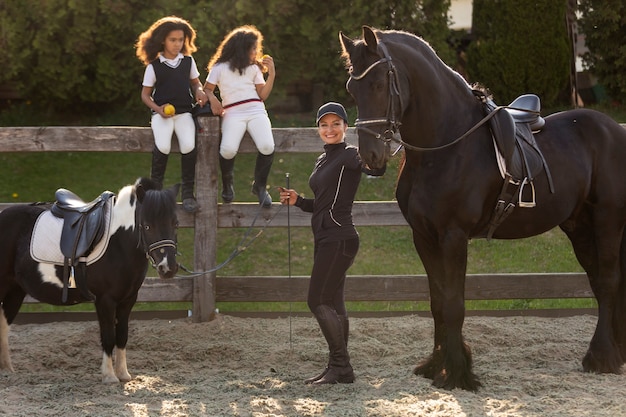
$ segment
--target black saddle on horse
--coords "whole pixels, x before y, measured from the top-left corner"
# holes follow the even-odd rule
[[[504,162],[503,172],[504,182],[487,233],[487,239],[491,238],[494,231],[511,212],[515,206],[531,208],[536,205],[533,179],[544,170],[552,193],[554,190],[551,175],[546,162],[538,146],[533,133],[539,131],[545,125],[545,121],[540,115],[540,98],[533,94],[526,94],[517,98],[507,106],[499,107],[490,99],[482,97],[487,113],[496,112],[490,119],[490,126],[495,144]],[[530,194],[524,201],[524,189],[526,185],[530,186]]]
[[[105,230],[105,218],[104,207],[114,193],[106,191],[92,201],[87,203],[71,191],[61,188],[56,191],[55,196],[56,200],[51,209],[52,214],[63,219],[63,225],[60,243],[60,248],[64,258],[64,275],[63,302],[67,301],[67,291],[70,272],[69,268],[81,267],[76,275],[77,285],[83,296],[89,300],[93,300],[94,296],[88,291],[86,283],[86,265],[83,259],[91,252],[93,248],[103,237]]]

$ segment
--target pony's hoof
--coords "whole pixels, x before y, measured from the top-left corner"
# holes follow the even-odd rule
[[[128,382],[132,380],[132,376],[129,374],[127,373],[123,375],[119,375],[118,378],[120,382]]]
[[[111,384],[118,383],[121,381],[114,375],[103,375],[102,378],[102,383],[107,384]]]

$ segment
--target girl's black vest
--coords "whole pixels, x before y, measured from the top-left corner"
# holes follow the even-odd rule
[[[191,112],[193,104],[193,97],[190,88],[190,73],[192,60],[190,56],[185,56],[177,68],[173,68],[164,63],[160,62],[158,58],[152,62],[156,77],[156,81],[153,93],[153,100],[160,106],[169,103],[175,106],[176,114]]]

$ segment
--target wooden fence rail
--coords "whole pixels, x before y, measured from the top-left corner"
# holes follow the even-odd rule
[[[199,322],[213,319],[218,301],[277,301],[296,302],[306,300],[307,276],[239,277],[218,277],[214,271],[200,276],[164,280],[148,277],[139,293],[139,301],[192,301],[192,320]],[[254,203],[218,204],[218,149],[220,130],[219,117],[204,117],[199,119],[197,172],[196,185],[196,196],[203,209],[194,216],[179,209],[180,227],[194,227],[194,271],[208,271],[216,265],[217,228],[249,227],[259,207]],[[0,152],[43,152],[47,151],[74,152],[151,152],[153,145],[152,129],[145,127],[0,127]],[[580,273],[561,273],[557,274],[491,274],[469,275],[466,284],[466,299],[473,300],[544,298],[588,298],[593,296],[585,275]],[[350,301],[427,301],[429,296],[426,276],[389,276],[349,276],[346,285],[346,299]],[[394,201],[355,202],[354,219],[357,226],[395,226],[407,225]],[[273,130],[277,153],[318,153],[322,151],[316,128],[279,128]],[[268,227],[287,227],[286,209],[281,211],[279,203],[274,203],[271,209],[262,211],[265,219],[274,218]],[[290,226],[309,226],[310,214],[291,210],[289,222]],[[240,149],[243,154],[257,152],[250,138],[246,136]],[[357,143],[355,131],[349,128],[347,139],[349,143]],[[0,210],[11,204],[0,204]],[[173,151],[178,151],[177,145],[173,143]]]

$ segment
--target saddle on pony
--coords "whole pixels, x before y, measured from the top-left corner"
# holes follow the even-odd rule
[[[489,120],[496,153],[496,159],[504,182],[487,231],[487,239],[491,238],[495,230],[513,210],[517,206],[525,208],[535,207],[536,203],[535,199],[534,178],[544,170],[547,177],[551,192],[554,192],[550,171],[534,137],[534,132],[539,132],[546,122],[540,115],[540,98],[533,94],[526,94],[519,97],[507,106],[497,107],[493,101],[477,91],[476,95],[483,101],[487,113],[496,112]],[[524,200],[526,186],[530,187],[529,199]]]
[[[76,286],[81,291],[81,295],[88,300],[94,301],[95,297],[88,289],[87,285],[86,266],[100,258],[108,245],[111,210],[114,194],[107,190],[91,202],[85,202],[71,191],[61,188],[55,192],[56,201],[48,212],[44,212],[37,221],[31,241],[31,254],[35,260],[58,264],[61,257],[64,269],[62,303],[67,302],[68,288]],[[42,233],[58,242],[58,249],[52,250],[52,254],[45,254],[42,250]]]

